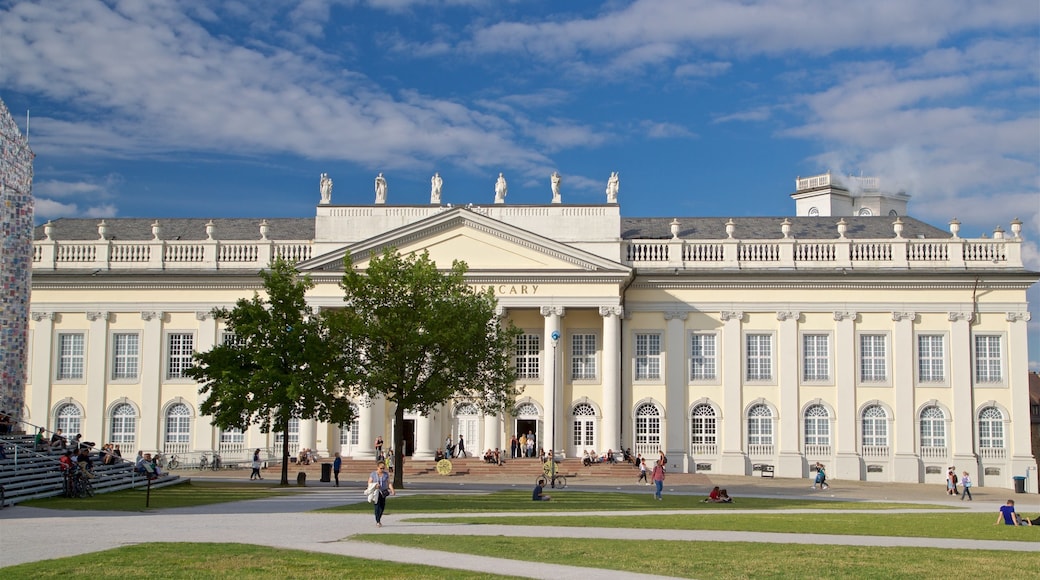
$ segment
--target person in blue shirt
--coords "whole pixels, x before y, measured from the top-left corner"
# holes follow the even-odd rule
[[[532,501],[549,501],[552,499],[551,496],[543,494],[545,479],[538,479],[533,491],[532,496]]]
[[[340,453],[336,452],[332,467],[333,474],[335,479],[335,486],[339,488],[339,475],[341,471],[342,465],[342,459]]]
[[[1027,525],[1031,525],[1030,520],[1022,520],[1015,510],[1015,504],[1014,500],[1008,499],[1006,505],[1000,507],[1000,513],[994,525],[999,525],[1002,521],[1006,525],[1014,526]]]
[[[389,495],[396,495],[394,488],[390,480],[390,476],[383,461],[379,461],[377,465],[376,471],[371,473],[368,483],[371,487],[373,484],[378,491],[377,498],[374,508],[374,513],[377,527],[381,527],[381,521],[386,504],[386,497]]]

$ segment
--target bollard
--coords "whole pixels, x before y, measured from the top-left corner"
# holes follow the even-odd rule
[[[306,473],[302,471],[298,473],[297,478],[297,485],[302,487],[306,485]]]

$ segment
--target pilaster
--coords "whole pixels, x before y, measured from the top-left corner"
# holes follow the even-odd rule
[[[919,482],[919,461],[916,451],[916,439],[914,429],[916,422],[916,410],[914,404],[914,363],[913,324],[917,314],[913,312],[893,312],[892,357],[891,382],[894,393],[894,431],[893,435],[894,465],[893,481]]]
[[[685,322],[689,314],[684,311],[664,312],[666,330],[664,343],[665,361],[665,410],[664,437],[663,446],[672,463],[666,468],[683,472],[689,471],[689,457],[686,443],[687,383],[685,361]]]
[[[975,315],[970,312],[948,312],[948,318],[950,325],[949,366],[950,374],[947,378],[952,392],[952,429],[950,445],[952,455],[950,464],[969,470],[972,474],[976,474],[978,465],[975,450],[975,439],[974,435],[975,423],[972,402],[974,398],[972,370],[971,324]]]
[[[723,385],[721,444],[720,471],[727,474],[748,474],[749,465],[743,452],[742,441],[743,410],[742,405],[742,361],[743,351],[741,342],[742,320],[744,315],[743,311],[724,311],[719,314],[723,322],[721,353],[721,366]]]
[[[1037,492],[1039,482],[1037,472],[1037,463],[1031,450],[1029,404],[1028,370],[1029,366],[1027,324],[1031,317],[1028,311],[1006,312],[1007,330],[1007,366],[1008,370],[1007,383],[1011,395],[1012,403],[1008,406],[1011,417],[1009,428],[1009,450],[1011,455],[1010,470],[1013,475],[1026,476],[1027,492]]]
[[[544,438],[553,438],[549,445],[543,445],[547,451],[551,449],[560,449],[559,439],[563,434],[557,423],[559,411],[562,407],[562,394],[563,388],[561,356],[566,352],[565,336],[560,328],[562,318],[565,314],[565,308],[561,306],[542,306],[540,312],[544,318],[544,344],[543,367],[547,372],[547,380],[543,383],[544,419]],[[559,332],[559,341],[554,341],[552,337],[553,332]]]
[[[198,330],[196,340],[196,348],[198,352],[207,352],[217,345],[217,321],[210,311],[195,311],[195,317],[198,322]],[[218,448],[220,442],[218,438],[214,441],[214,430],[211,416],[197,412],[194,418],[193,436],[199,444],[197,448],[202,449],[211,447]],[[196,393],[195,402],[197,411],[208,397],[208,394]]]
[[[803,459],[799,449],[799,359],[798,323],[801,313],[797,311],[778,311],[776,315],[779,325],[776,349],[777,371],[777,383],[779,387],[778,410],[780,414],[777,421],[778,431],[778,455],[777,476],[798,478],[803,477]]]
[[[599,307],[599,312],[603,319],[603,334],[604,338],[603,353],[603,403],[602,408],[604,415],[602,423],[602,437],[598,448],[618,449],[622,446],[620,431],[622,409],[621,404],[620,345],[620,320],[623,315],[623,307],[619,306]]]
[[[853,311],[836,311],[832,314],[835,321],[835,382],[836,386],[835,407],[835,433],[836,465],[832,467],[832,475],[838,479],[859,480],[861,476],[861,463],[857,449],[857,432],[856,367],[857,348],[855,342],[855,323],[858,313]]]
[[[54,359],[53,345],[54,323],[57,316],[54,312],[33,311],[30,316],[35,323],[33,334],[32,385],[31,403],[27,420],[36,425],[52,429],[53,425],[49,415],[51,406],[51,381],[54,376],[52,366]]]
[[[160,396],[161,387],[162,357],[165,351],[162,339],[163,321],[164,313],[160,311],[143,311],[140,316],[144,322],[141,343],[141,418],[139,450],[156,450],[161,449],[162,426],[163,420]]]
[[[88,311],[85,316],[90,323],[86,353],[88,362],[85,375],[87,390],[82,428],[85,441],[101,442],[105,440],[104,429],[107,422],[105,410],[106,386],[106,372],[108,356],[107,347],[108,322],[110,317],[108,312]]]

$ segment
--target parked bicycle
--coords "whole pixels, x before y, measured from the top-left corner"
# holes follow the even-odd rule
[[[209,465],[209,458],[206,453],[202,453],[200,459],[198,469],[202,470],[206,469]]]
[[[212,466],[212,470],[220,470],[222,462],[220,454],[214,451],[213,455]]]
[[[167,470],[174,470],[180,468],[180,462],[177,456],[174,453],[167,462],[166,465]]]
[[[543,480],[550,484],[550,488],[561,489],[566,488],[567,482],[567,478],[559,473],[559,464],[554,462],[546,461],[543,465],[543,471],[544,475],[538,477],[537,480]]]

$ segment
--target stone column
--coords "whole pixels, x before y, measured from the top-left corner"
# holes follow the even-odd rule
[[[687,407],[687,383],[685,348],[685,321],[689,314],[684,311],[664,312],[666,331],[663,345],[666,358],[665,375],[665,408],[666,414],[662,428],[665,437],[664,446],[669,462],[667,469],[674,472],[690,472],[690,456],[687,447],[686,421]]]
[[[299,431],[298,435],[299,441],[299,449],[308,448],[306,449],[316,450],[316,423],[314,419],[301,419],[299,421]]]
[[[162,366],[162,357],[165,350],[163,343],[162,328],[164,315],[163,311],[143,311],[140,315],[145,322],[141,340],[141,377],[141,418],[139,450],[159,450],[161,441],[163,422],[160,394]]]
[[[32,355],[32,393],[28,421],[38,426],[53,429],[50,415],[51,411],[51,382],[53,375],[52,363],[54,359],[53,345],[55,313],[34,311],[30,315],[35,324],[33,334]]]
[[[749,464],[743,451],[742,444],[743,407],[742,402],[743,367],[742,331],[741,323],[744,315],[742,311],[722,311],[719,316],[723,322],[720,353],[721,363],[721,374],[723,381],[723,396],[722,407],[720,472],[726,474],[744,475],[749,473]]]
[[[604,415],[602,422],[602,437],[598,448],[612,448],[619,451],[622,447],[620,428],[622,411],[621,406],[620,353],[620,322],[624,309],[620,306],[599,307],[599,312],[603,319],[603,383],[602,408]],[[572,450],[576,453],[581,450]]]
[[[85,316],[90,323],[86,347],[86,351],[92,364],[87,364],[85,377],[87,390],[82,428],[83,440],[96,442],[101,446],[106,438],[104,432],[106,421],[106,371],[108,364],[107,336],[109,312],[88,311]]]
[[[1028,311],[1005,313],[1008,325],[1007,336],[1007,372],[1006,381],[1014,402],[1007,406],[1012,418],[1008,427],[1008,445],[1010,456],[1010,470],[1013,475],[1027,476],[1025,492],[1036,493],[1040,484],[1036,463],[1032,456],[1030,433],[1030,424],[1028,404],[1028,375],[1025,371],[1029,367],[1027,324],[1031,317]]]
[[[799,311],[778,311],[776,315],[779,325],[776,349],[777,373],[777,383],[779,387],[778,409],[780,414],[777,421],[778,431],[778,462],[776,476],[797,478],[804,477],[802,456],[799,450],[799,426],[800,420],[799,381],[800,355],[798,329]]]
[[[894,450],[894,472],[891,476],[892,481],[919,482],[919,461],[916,448],[915,425],[917,425],[914,390],[914,355],[916,351],[913,339],[913,324],[916,317],[916,312],[892,312],[894,324],[892,343],[892,373],[891,382],[894,393],[894,426],[891,443]]]
[[[486,414],[482,416],[483,422],[483,437],[484,449],[478,450],[482,452],[489,448],[492,449],[498,448],[502,452],[502,433],[503,429],[501,415],[499,414]]]
[[[358,444],[352,451],[351,458],[362,460],[375,460],[374,442],[377,436],[383,434],[384,424],[385,403],[383,397],[376,397],[367,407],[364,400],[358,402],[359,414],[358,418],[359,428],[359,439]]]
[[[858,480],[862,478],[861,463],[857,449],[857,430],[856,369],[857,351],[855,339],[855,321],[858,314],[853,311],[836,311],[832,314],[835,321],[835,346],[834,351],[836,392],[835,397],[834,445],[836,452],[836,465],[832,467],[835,479]]]
[[[974,316],[972,312],[948,312],[948,319],[950,323],[949,348],[949,371],[948,382],[952,391],[951,422],[952,431],[949,435],[948,443],[952,456],[949,465],[955,465],[962,470],[968,470],[973,476],[978,473],[978,461],[975,455],[973,398],[971,326]]]
[[[562,318],[565,314],[565,308],[561,306],[542,306],[540,311],[544,318],[544,350],[543,363],[546,379],[543,385],[544,417],[544,432],[534,451],[537,451],[540,445],[547,450],[560,448],[559,441],[566,427],[566,421],[559,421],[559,413],[562,412],[563,371],[566,349],[566,337],[560,327]],[[557,330],[561,335],[555,347],[551,334]],[[545,444],[545,440],[552,439],[554,432],[556,439]]]
[[[431,416],[427,415],[417,415],[415,422],[415,448],[411,457],[416,460],[431,460],[434,458],[435,444],[432,432],[433,426],[435,422]],[[399,451],[397,446],[395,446],[395,454]]]

